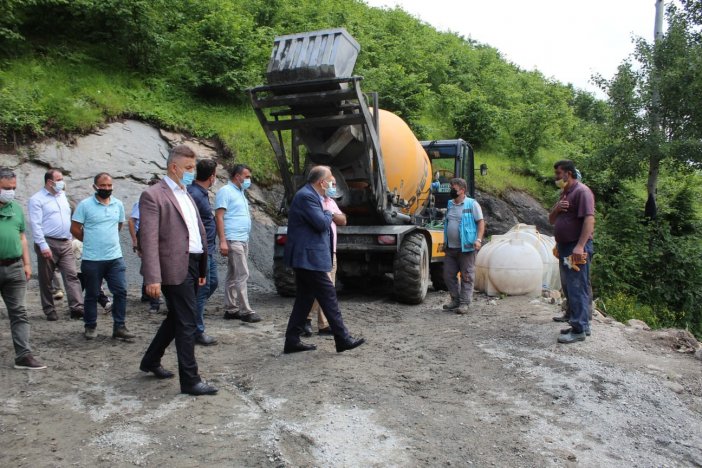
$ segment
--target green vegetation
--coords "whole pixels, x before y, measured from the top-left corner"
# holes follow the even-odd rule
[[[18,144],[38,138],[86,132],[113,119],[130,117],[219,142],[228,158],[251,165],[258,183],[273,183],[278,177],[269,146],[247,102],[246,89],[262,83],[272,42],[275,35],[344,26],[363,46],[354,72],[365,77],[363,89],[379,92],[381,106],[402,116],[420,139],[464,138],[476,148],[476,162],[489,164],[489,177],[478,177],[479,189],[499,194],[510,188],[528,191],[549,207],[557,195],[550,181],[553,162],[564,157],[576,160],[599,203],[593,282],[608,311],[620,318],[639,317],[653,326],[682,326],[702,337],[702,230],[698,205],[702,143],[702,8],[697,0],[681,0],[668,11],[668,32],[656,45],[639,39],[631,59],[622,64],[614,78],[598,80],[609,98],[605,101],[506,62],[495,48],[449,33],[439,32],[400,9],[377,10],[355,0],[0,0],[0,144]]]

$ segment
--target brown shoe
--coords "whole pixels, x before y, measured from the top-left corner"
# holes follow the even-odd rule
[[[46,320],[49,321],[58,321],[58,316],[55,310],[47,314],[46,315]]]
[[[460,315],[464,315],[468,313],[469,311],[469,304],[461,303],[458,308],[455,309],[455,313]]]
[[[116,328],[113,332],[112,338],[113,337],[114,338],[127,340],[135,338],[136,335],[135,335],[128,330],[125,326],[121,326],[123,327]]]
[[[24,356],[15,360],[14,369],[19,369],[38,370],[44,369],[48,368],[30,354]]]

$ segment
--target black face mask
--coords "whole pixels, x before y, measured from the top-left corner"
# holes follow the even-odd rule
[[[454,199],[458,197],[459,195],[456,189],[452,188],[451,187],[449,195],[451,199]]]
[[[96,194],[99,198],[104,200],[109,199],[113,191],[112,189],[96,189]]]

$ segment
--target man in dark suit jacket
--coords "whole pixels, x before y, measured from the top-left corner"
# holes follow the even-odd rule
[[[160,379],[173,377],[173,373],[161,367],[161,359],[167,347],[175,339],[178,362],[181,392],[194,395],[216,394],[217,389],[201,380],[194,352],[196,328],[196,296],[198,287],[205,284],[207,272],[207,248],[206,233],[196,207],[186,188],[195,179],[196,155],[187,145],[178,145],[170,151],[167,162],[167,176],[159,183],[150,187],[142,193],[139,203],[140,213],[139,245],[142,255],[142,271],[147,295],[156,299],[163,292],[169,310],[141,362],[140,369],[145,372],[151,372]]]
[[[327,274],[332,268],[332,257],[331,224],[334,216],[331,212],[323,210],[322,197],[333,181],[331,170],[326,166],[316,166],[311,169],[308,176],[308,183],[297,192],[289,209],[287,237],[284,255],[285,264],[295,270],[297,295],[287,327],[284,354],[317,349],[315,345],[303,343],[300,338],[308,313],[315,299],[318,301],[329,323],[335,338],[337,353],[360,346],[366,340],[353,338],[345,327],[338,305],[335,287]]]

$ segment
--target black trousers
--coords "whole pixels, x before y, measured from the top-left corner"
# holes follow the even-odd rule
[[[286,342],[298,342],[311,307],[316,299],[328,321],[336,339],[348,339],[349,333],[344,324],[342,316],[338,306],[336,290],[327,273],[323,272],[296,268],[295,272],[297,295],[288,324],[286,332]]]
[[[168,312],[152,341],[142,360],[142,365],[149,368],[160,365],[161,359],[166,349],[175,338],[179,375],[181,387],[189,387],[199,383],[201,379],[198,373],[198,368],[194,353],[196,328],[196,296],[198,287],[199,265],[199,254],[190,254],[188,269],[188,273],[183,283],[178,285],[162,285],[162,290],[168,308]]]

